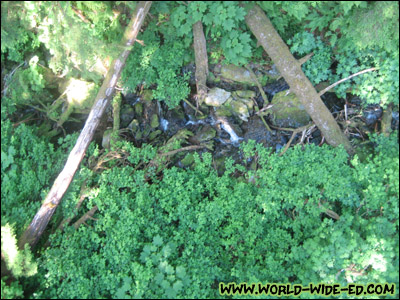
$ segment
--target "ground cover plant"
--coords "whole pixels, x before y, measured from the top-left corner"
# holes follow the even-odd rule
[[[361,99],[360,110],[378,106],[385,112],[371,128],[360,124],[361,117],[346,117],[342,127],[352,135],[357,154],[350,154],[341,146],[334,148],[322,142],[305,142],[300,133],[293,147],[268,147],[251,139],[233,148],[218,131],[220,125],[208,121],[214,114],[195,103],[193,73],[181,71],[194,62],[192,26],[199,21],[203,23],[210,65],[230,65],[259,68],[261,76],[274,65],[246,26],[245,17],[252,2],[154,2],[118,81],[118,102],[106,114],[103,132],[115,122],[125,123],[107,145],[98,137],[92,142],[80,167],[36,248],[18,249],[18,240],[31,221],[65,162],[84,123],[75,111],[60,127],[59,116],[68,109],[67,103],[59,104],[65,92],[59,88],[71,78],[99,87],[107,68],[120,50],[119,42],[137,3],[128,1],[16,2],[2,1],[2,8],[1,195],[2,298],[241,298],[219,294],[219,283],[286,283],[307,285],[311,283],[342,284],[395,283],[394,295],[380,295],[381,298],[398,298],[399,291],[399,142],[395,124],[399,93],[398,2],[258,2],[297,59],[313,54],[301,68],[313,84],[327,86],[366,69],[375,69],[345,81],[331,91],[348,106],[355,95]],[[181,123],[198,122],[198,132],[185,125],[168,135],[161,122],[171,114]],[[215,128],[205,143],[198,141],[210,123]],[[388,114],[394,132],[385,131],[383,123]],[[188,112],[199,119],[188,118],[181,111]],[[183,104],[192,101],[192,109]],[[305,292],[300,298],[310,298]]]

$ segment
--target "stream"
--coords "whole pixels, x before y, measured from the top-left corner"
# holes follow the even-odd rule
[[[288,97],[289,87],[282,77],[261,86],[267,97],[268,103],[265,102],[256,86],[243,85],[227,80],[208,82],[209,94],[215,93],[223,95],[224,99],[216,99],[222,103],[205,102],[198,108],[204,115],[198,113],[183,100],[175,109],[169,109],[164,102],[145,98],[144,93],[140,95],[130,93],[122,94],[122,99],[120,115],[122,137],[132,142],[138,147],[145,143],[158,147],[163,145],[174,136],[180,135],[185,137],[185,141],[182,140],[182,146],[199,145],[207,145],[196,152],[211,151],[217,166],[223,166],[224,159],[230,155],[237,163],[241,160],[239,147],[242,142],[252,139],[276,152],[281,151],[290,139],[292,132],[278,129],[281,127],[290,127],[295,128],[309,124],[311,121],[306,113],[302,112],[301,104],[293,104],[290,111],[295,107],[302,114],[300,118],[296,114],[278,118],[281,107],[274,112],[274,107],[280,107],[278,97]],[[363,141],[366,137],[361,133],[375,131],[382,116],[382,108],[377,106],[361,109],[359,98],[349,95],[346,100],[337,98],[335,94],[328,92],[321,97],[327,107],[338,121],[348,118],[355,118],[360,129],[348,132],[349,139],[358,139]],[[319,146],[325,142],[316,126],[312,126],[309,130],[298,133],[290,145],[313,143]],[[174,165],[184,167],[190,164],[185,156],[191,152],[183,152],[175,158]],[[267,131],[263,121],[256,112],[255,104],[260,109],[265,109],[264,118],[269,125],[275,125],[271,131]],[[105,128],[112,128],[112,111],[110,107],[105,118],[105,126],[97,131],[104,132]],[[194,80],[190,80],[192,92],[189,99],[192,105],[196,105],[194,98],[196,90]],[[399,121],[398,112],[393,112],[392,129],[398,128]],[[95,139],[99,142],[99,136]]]

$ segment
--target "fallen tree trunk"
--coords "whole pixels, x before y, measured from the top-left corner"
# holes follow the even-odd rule
[[[208,59],[206,46],[206,42],[203,30],[202,22],[200,20],[193,25],[194,47],[196,68],[195,75],[197,91],[197,97],[198,103],[202,103],[205,98],[207,94],[207,90],[206,81],[208,74]]]
[[[245,18],[248,26],[265,50],[275,64],[280,73],[284,78],[290,87],[290,90],[295,93],[316,125],[320,130],[329,144],[333,146],[343,145],[348,152],[352,153],[352,147],[349,141],[342,131],[330,112],[324,104],[317,92],[309,80],[302,71],[300,63],[293,56],[286,45],[277,32],[268,18],[263,11],[258,5],[254,5],[248,12]]]
[[[22,249],[27,242],[31,247],[35,246],[60,202],[71,182],[75,173],[78,168],[93,137],[94,133],[100,122],[101,117],[113,96],[114,90],[132,46],[135,41],[147,13],[152,3],[151,1],[141,1],[137,5],[131,21],[127,27],[121,42],[122,48],[124,49],[117,59],[114,60],[99,91],[93,106],[89,114],[84,127],[78,138],[76,143],[69,156],[64,168],[58,176],[39,210],[28,227],[19,240],[19,248]]]

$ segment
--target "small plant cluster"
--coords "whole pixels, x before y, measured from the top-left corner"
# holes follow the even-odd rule
[[[360,97],[363,101],[363,105],[374,104],[379,104],[385,108],[390,102],[398,106],[399,102],[399,52],[391,54],[387,52],[368,49],[361,51],[347,51],[334,56],[338,63],[336,74],[332,76],[330,80],[332,83],[358,72],[373,67],[378,70],[366,73],[355,77],[338,85],[335,89],[336,94],[340,97],[345,97],[347,91]]]
[[[125,150],[132,154],[132,165],[111,168],[100,175],[96,190],[89,199],[88,208],[98,205],[97,221],[92,221],[76,230],[67,227],[64,232],[51,235],[51,247],[46,249],[40,261],[41,286],[36,295],[40,297],[66,297],[87,298],[92,297],[153,298],[170,297],[203,298],[218,297],[217,282],[287,282],[305,284],[312,282],[339,283],[398,282],[398,231],[399,163],[397,138],[374,138],[376,154],[361,162],[356,156],[349,165],[347,152],[340,148],[310,146],[291,148],[281,157],[253,141],[241,146],[244,165],[236,165],[228,157],[225,164],[226,170],[222,176],[218,176],[212,165],[211,154],[194,155],[194,167],[185,170],[172,167],[157,174],[135,167],[134,162],[151,161],[156,155],[149,145],[142,151],[127,144]],[[247,164],[252,166],[252,170],[246,172]]]
[[[149,27],[155,30],[148,29],[137,38],[143,40],[145,46],[135,43],[133,51],[134,55],[130,55],[128,59],[122,75],[122,80],[124,83],[124,87],[131,91],[135,90],[137,86],[141,84],[145,87],[151,87],[156,85],[153,95],[156,99],[165,101],[169,108],[174,108],[184,99],[189,95],[190,91],[188,84],[188,74],[181,76],[180,71],[184,63],[185,55],[185,49],[182,42],[171,38],[165,39],[162,44],[161,39],[156,30],[154,21]]]
[[[290,39],[286,42],[291,46],[290,51],[299,55],[304,56],[312,52],[313,52],[312,58],[303,65],[302,68],[306,76],[311,80],[314,85],[326,80],[331,76],[331,58],[332,52],[330,47],[323,43],[319,37],[315,38],[311,33],[307,32],[297,33],[292,39]]]
[[[361,71],[374,67],[378,70],[357,76],[338,85],[334,90],[338,97],[345,98],[348,91],[364,100],[362,105],[375,104],[379,104],[385,107],[388,103],[393,103],[398,105],[399,97],[399,53],[391,54],[385,51],[378,51],[369,49],[359,50],[356,49],[339,51],[336,55],[331,47],[321,41],[319,37],[315,38],[311,33],[307,32],[297,34],[287,42],[291,47],[290,49],[292,53],[296,54],[300,57],[313,52],[314,54],[311,59],[304,64],[302,68],[306,76],[311,80],[314,85],[324,81],[328,81],[334,83],[342,79]],[[337,63],[335,74],[332,73],[331,66],[335,60]]]
[[[38,132],[34,128],[21,124],[14,128],[10,120],[1,120],[1,203],[2,207],[1,216],[1,242],[2,256],[8,268],[12,273],[13,277],[19,279],[37,274],[37,263],[28,247],[21,251],[17,247],[17,237],[21,236],[22,231],[28,226],[31,219],[41,205],[41,201],[54,177],[61,170],[69,149],[71,149],[74,142],[74,136],[69,136],[59,144],[57,149],[46,138],[38,136]],[[23,286],[17,281],[6,285],[7,277],[2,277],[1,283],[2,287],[2,298],[14,298],[23,296]]]

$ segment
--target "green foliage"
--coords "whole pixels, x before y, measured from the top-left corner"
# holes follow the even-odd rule
[[[224,63],[232,63],[237,65],[242,64],[246,64],[251,56],[250,37],[249,33],[242,30],[246,13],[243,7],[239,6],[238,1],[220,2],[195,1],[186,6],[179,6],[172,12],[171,17],[172,23],[177,31],[177,35],[181,37],[186,36],[192,37],[192,25],[198,21],[202,21],[205,29],[205,36],[211,38],[209,41],[212,45],[214,41],[219,44],[225,58]],[[219,52],[218,47],[214,51],[214,55]]]
[[[134,55],[130,55],[121,76],[125,87],[129,90],[134,91],[139,84],[143,84],[146,88],[158,84],[153,94],[156,99],[165,101],[169,108],[173,108],[177,106],[181,100],[185,99],[190,94],[190,89],[187,82],[188,77],[179,75],[184,62],[185,54],[185,49],[182,43],[176,40],[171,36],[162,44],[156,31],[151,29],[155,27],[155,23],[148,26],[151,28],[137,38],[144,40],[145,46],[142,46],[136,43],[133,49]]]
[[[33,260],[33,256],[29,249],[29,245],[25,245],[25,249],[21,251],[17,246],[17,240],[11,226],[7,223],[6,225],[1,227],[1,239],[2,259],[4,259],[7,269],[11,271],[12,275],[16,278],[18,278],[22,276],[27,277],[35,275],[37,271],[37,263]]]
[[[291,46],[291,52],[301,57],[312,52],[315,53],[310,60],[303,64],[302,68],[306,76],[311,80],[314,85],[327,80],[333,83],[345,78],[358,72],[373,67],[377,68],[375,72],[370,72],[357,76],[338,85],[335,90],[338,97],[345,98],[347,92],[360,96],[363,101],[363,105],[374,104],[379,104],[384,107],[390,103],[398,104],[399,98],[399,56],[398,52],[389,53],[385,51],[380,51],[368,49],[360,50],[339,50],[335,56],[330,47],[323,43],[319,37],[315,38],[311,33],[305,32],[297,34],[286,42]],[[333,60],[333,56],[338,63],[335,74],[332,74],[331,67]]]
[[[291,45],[290,51],[294,54],[298,54],[300,56],[304,56],[312,52],[314,53],[311,59],[301,66],[306,76],[311,80],[314,85],[319,83],[328,79],[331,74],[330,65],[331,67],[331,58],[332,52],[330,48],[322,42],[320,38],[315,39],[311,33],[306,32],[302,32],[295,35],[292,39],[288,40],[288,45]]]
[[[333,31],[339,28],[342,34],[338,44],[340,48],[355,48],[361,50],[369,48],[380,48],[390,53],[399,51],[399,6],[398,2],[384,1],[375,1],[368,4],[362,2],[360,9],[352,9],[352,7],[361,4],[353,1],[352,5],[343,3],[344,15],[334,18],[332,23],[329,28]]]
[[[2,102],[3,115],[5,113],[11,114],[16,110],[17,106],[26,105],[38,105],[47,102],[52,99],[48,90],[45,90],[45,86],[46,82],[43,77],[42,70],[38,66],[38,57],[35,56],[29,60],[29,65],[26,69],[22,67],[17,69],[13,76],[7,82],[8,86]]]
[[[25,277],[32,277],[37,271],[37,264],[27,247],[22,251],[17,248],[17,239],[29,223],[41,204],[41,200],[45,195],[50,183],[54,180],[54,176],[60,171],[68,152],[77,137],[70,136],[60,143],[57,150],[47,139],[38,137],[37,132],[32,128],[22,124],[14,128],[10,120],[1,120],[1,203],[2,207],[1,214],[1,222],[2,230],[1,241],[2,257],[14,278],[22,278],[18,281],[7,282],[6,278],[2,278],[2,298],[21,298],[23,291],[22,283],[29,282]]]
[[[295,33],[300,32],[303,27],[302,20],[304,23],[304,18],[310,11],[310,6],[316,5],[312,2],[308,3],[301,1],[261,1],[257,3],[266,13],[268,17],[271,21],[275,28],[283,39],[286,40],[292,37]]]
[[[79,70],[78,74],[88,79],[96,80],[100,79],[89,71],[98,59],[103,59],[108,55],[114,56],[117,47],[112,46],[120,42],[122,35],[122,30],[117,17],[113,15],[112,6],[112,2],[77,2],[75,7],[74,3],[60,2],[55,3],[49,2],[24,2],[24,7],[27,19],[33,20],[31,26],[37,33],[38,40],[47,48],[51,55],[49,66],[55,73],[64,73]],[[78,14],[79,11],[83,19]]]
[[[19,1],[1,1],[1,61],[3,65],[5,59],[16,62],[21,62],[24,60],[24,56],[29,52],[35,50],[39,45],[39,41],[34,33],[26,29],[29,25],[29,20],[20,16],[24,14],[21,8],[24,4]]]
[[[22,124],[15,128],[12,125],[9,121],[1,121],[1,128],[2,132],[1,143],[1,181],[2,217],[2,227],[8,222],[13,229],[14,227],[17,237],[26,226],[41,204],[42,194],[44,188],[48,188],[49,184],[63,165],[67,150],[74,141],[70,141],[57,149],[46,140],[37,136],[34,129]]]
[[[8,286],[6,282],[7,278],[8,277],[2,277],[1,282],[1,298],[4,299],[15,299],[22,298],[23,294],[23,289],[21,285],[18,281],[14,281],[10,284]]]
[[[357,72],[373,67],[378,70],[360,75],[342,83],[336,87],[335,91],[339,97],[345,97],[345,93],[351,91],[352,94],[360,96],[364,100],[363,104],[379,104],[384,107],[390,103],[399,104],[399,53],[388,53],[384,51],[367,50],[361,51],[347,51],[337,54],[335,57],[338,62],[336,74],[332,76],[330,80],[332,83],[349,76]]]
[[[217,282],[287,282],[307,284],[311,282],[337,283],[398,282],[396,270],[398,259],[398,180],[399,174],[398,145],[395,138],[389,139],[381,137],[376,139],[378,155],[360,163],[356,157],[349,166],[347,153],[341,148],[307,146],[303,151],[300,146],[290,149],[281,157],[253,141],[242,146],[243,157],[250,163],[256,159],[257,169],[245,172],[244,166],[234,165],[231,159],[226,159],[226,171],[220,178],[213,168],[211,154],[196,155],[193,169],[165,169],[160,176],[150,175],[134,166],[146,156],[148,162],[155,153],[149,145],[142,151],[126,143],[124,147],[135,157],[129,166],[111,168],[101,174],[96,193],[90,197],[90,207],[96,204],[99,209],[96,219],[75,231],[69,229],[51,236],[52,247],[45,250],[41,260],[41,273],[45,279],[38,297],[61,297],[82,298],[96,297],[141,298],[219,298]],[[327,208],[341,216],[339,221],[330,217]],[[358,278],[351,270],[365,272]]]

